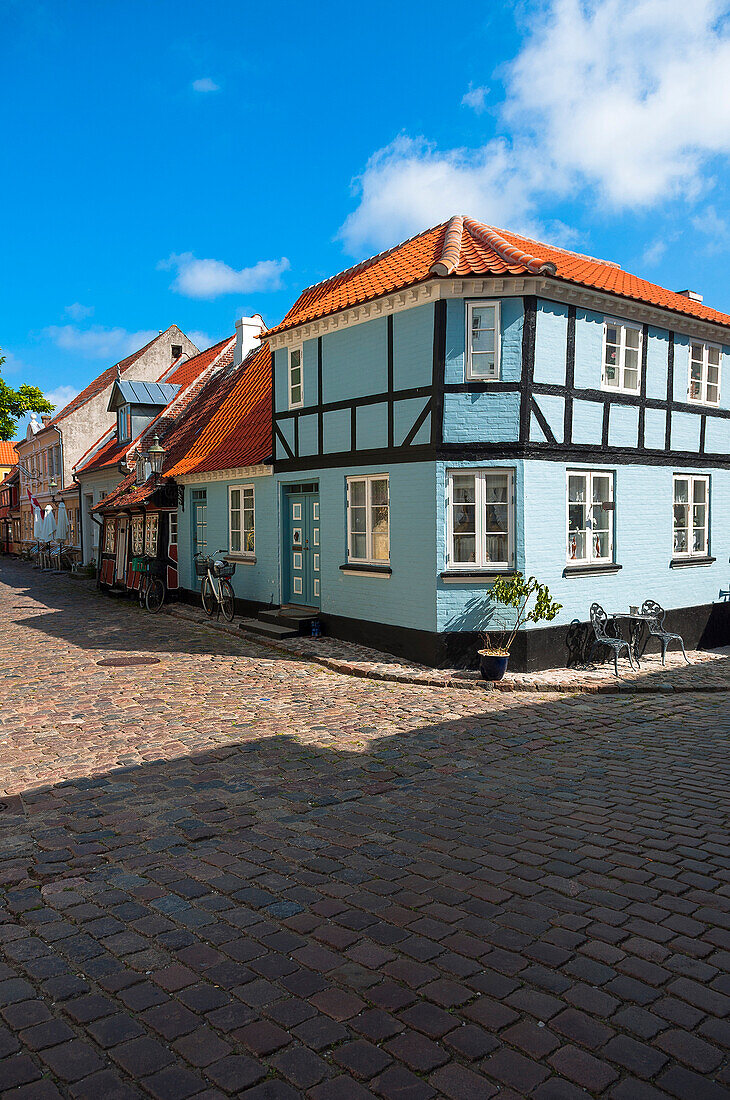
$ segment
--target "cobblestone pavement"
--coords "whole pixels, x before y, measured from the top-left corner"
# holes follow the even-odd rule
[[[0,1096],[37,1100],[218,1097],[405,1100],[604,1096],[624,1100],[730,1097],[730,845],[728,839],[728,712],[725,694],[581,696],[529,693],[490,694],[357,679],[92,594],[82,585],[0,560],[0,783],[5,791],[0,828]],[[160,663],[128,667],[99,665],[103,659],[155,655]]]

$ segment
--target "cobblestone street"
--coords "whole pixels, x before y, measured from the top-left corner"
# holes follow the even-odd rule
[[[472,691],[354,678],[167,615],[150,616],[128,602],[102,597],[85,581],[52,576],[2,558],[0,565],[0,839],[0,1096],[31,1100],[219,1097],[408,1100],[611,1097],[617,1100],[714,1100],[730,1096],[730,965],[729,714],[726,693],[594,695]],[[142,655],[159,662],[124,667],[99,662]]]

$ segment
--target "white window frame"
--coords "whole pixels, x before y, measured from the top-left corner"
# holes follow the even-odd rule
[[[131,408],[130,403],[126,403],[117,409],[117,437],[119,442],[130,442],[132,437],[131,416]],[[122,435],[122,424],[124,433]]]
[[[255,486],[251,484],[228,485],[228,519],[229,541],[229,556],[239,558],[251,558],[255,556]],[[240,493],[239,506],[236,510],[239,514],[239,535],[240,549],[234,550],[232,545],[233,535],[232,514],[234,510],[232,506],[232,496],[234,492]],[[244,519],[245,512],[251,512],[253,524],[251,530],[251,537],[250,546],[244,547],[244,541],[246,534]],[[251,506],[245,504],[244,497],[250,493]]]
[[[478,300],[467,301],[466,306],[465,380],[479,382],[499,382],[501,378],[501,300],[484,299]],[[474,308],[492,307],[495,311],[495,377],[489,377],[475,372],[472,360],[472,319]]]
[[[514,569],[515,553],[515,472],[513,468],[496,466],[475,469],[470,467],[456,468],[447,471],[447,492],[446,499],[447,521],[447,551],[446,558],[448,570],[471,572],[476,570],[505,571]],[[475,562],[456,561],[454,555],[453,499],[453,477],[460,475],[475,476]],[[486,476],[496,474],[506,475],[508,480],[507,489],[508,515],[507,540],[508,544],[507,560],[498,562],[487,559],[486,552],[486,513],[488,502],[486,498]]]
[[[131,548],[132,556],[138,557],[144,554],[144,516],[131,516]]]
[[[144,547],[146,556],[157,557],[159,532],[159,513],[147,513],[145,521],[145,538]]]
[[[715,343],[690,338],[688,346],[688,382],[687,391],[689,403],[716,407],[720,404],[722,373],[722,346]],[[703,349],[700,384],[700,397],[692,397],[692,345],[699,345]],[[709,351],[710,347],[718,351],[718,363],[717,396],[716,400],[711,400],[707,397],[709,364]]]
[[[369,475],[354,475],[346,478],[347,496],[346,514],[347,534],[347,551],[348,563],[359,564],[367,564],[377,566],[388,566],[390,562],[390,510],[389,473]],[[372,503],[372,488],[373,482],[386,481],[387,490],[388,526],[388,559],[373,557]],[[351,486],[358,481],[366,484],[366,557],[354,557],[352,547],[351,512]]]
[[[643,350],[643,328],[641,324],[623,319],[613,318],[604,318],[603,330],[601,372],[601,389],[611,393],[620,393],[636,395],[641,394]],[[626,341],[625,334],[627,329],[638,331],[639,337],[637,353],[637,381],[636,388],[628,388],[624,384]],[[618,328],[620,332],[619,354],[617,365],[617,371],[620,381],[620,386],[610,385],[607,380],[606,371],[607,330],[609,326]]]
[[[304,403],[303,350],[303,345],[298,345],[297,347],[293,347],[288,350],[288,408],[293,409],[302,407]],[[299,370],[299,383],[300,399],[295,402],[292,397],[293,384],[292,379],[292,371],[297,369]],[[292,363],[292,357],[297,352],[299,356],[299,362],[298,367],[294,367]]]
[[[169,514],[168,527],[168,547],[177,546],[178,542],[178,516],[176,512],[172,512]]]
[[[615,560],[615,503],[616,499],[615,480],[615,471],[611,469],[600,469],[568,468],[566,473],[566,562],[568,566],[579,566],[613,564]],[[570,477],[586,477],[586,506],[588,510],[586,520],[588,536],[586,540],[586,547],[589,551],[588,555],[581,558],[571,556],[570,529]],[[608,528],[609,540],[608,555],[603,557],[596,556],[594,540],[592,536],[593,528],[590,514],[593,506],[593,477],[608,478],[610,489],[610,502],[614,506],[605,512],[609,518]]]
[[[672,487],[672,558],[683,560],[694,558],[707,558],[710,553],[710,475],[701,475],[681,472],[673,474]],[[674,547],[674,509],[677,503],[675,493],[676,482],[682,480],[687,481],[689,485],[688,516],[688,549],[684,551],[677,551]],[[699,481],[705,484],[705,501],[704,547],[696,551],[693,547],[693,537],[694,529],[693,516],[695,501],[695,486]]]

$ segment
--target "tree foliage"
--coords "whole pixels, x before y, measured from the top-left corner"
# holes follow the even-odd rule
[[[0,440],[10,440],[14,438],[17,428],[17,419],[28,412],[47,413],[53,412],[54,407],[44,396],[41,390],[37,387],[25,384],[16,389],[10,388],[0,375]],[[0,369],[5,361],[5,357],[0,355]]]
[[[555,618],[563,606],[552,599],[547,585],[540,584],[533,575],[526,580],[522,573],[518,572],[510,576],[498,577],[491,588],[490,595],[495,606],[490,623],[492,630],[500,619],[500,609],[513,608],[515,613],[511,617],[512,621],[507,629],[510,633],[502,646],[494,647],[487,632],[482,635],[485,647],[491,651],[509,652],[518,630],[527,622],[550,621]],[[532,600],[532,606],[527,609]]]

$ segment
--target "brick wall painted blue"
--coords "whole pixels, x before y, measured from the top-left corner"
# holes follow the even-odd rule
[[[318,341],[314,339],[304,340],[302,347],[303,375],[303,402],[305,407],[317,403],[318,397]]]
[[[730,453],[730,421],[712,417],[708,417],[706,423],[705,448],[707,452],[712,453],[726,454]]]
[[[701,419],[699,415],[692,413],[673,412],[671,418],[671,446],[673,450],[697,452],[699,448],[699,439]]]
[[[336,453],[349,450],[351,435],[351,417],[349,409],[338,409],[323,413],[323,446],[326,453]]]
[[[562,443],[564,438],[564,415],[565,403],[564,398],[556,395],[539,394],[535,399],[537,404],[550,427],[557,443]],[[532,431],[535,427],[535,418],[533,413],[530,439],[535,440],[541,440],[545,437],[541,428],[537,424],[537,431]]]
[[[576,314],[575,363],[574,379],[576,388],[583,389],[587,388],[599,389],[601,385],[604,315],[596,312],[578,308]]]
[[[674,350],[673,389],[674,401],[686,403],[688,399],[689,367],[689,338],[679,333],[675,335]]]
[[[598,402],[575,400],[573,404],[573,422],[572,435],[573,443],[582,444],[601,444],[602,436],[603,404]]]
[[[638,429],[639,411],[637,406],[626,406],[614,404],[610,409],[609,430],[609,446],[635,448],[638,444]]]
[[[356,441],[358,451],[370,449],[387,447],[388,441],[388,407],[386,403],[359,406],[356,413]]]
[[[201,489],[206,491],[208,545],[208,553],[213,554],[221,548],[230,548],[228,504],[228,485],[253,485],[255,496],[255,563],[239,562],[231,582],[237,597],[263,603],[279,603],[279,549],[277,532],[278,522],[276,493],[273,475],[247,479],[209,482],[185,486],[185,510],[178,509],[180,584],[191,590],[199,590],[200,582],[196,577],[192,557],[192,525],[193,521],[192,490]]]
[[[304,457],[308,455],[313,455],[318,453],[318,419],[316,414],[308,414],[300,417],[298,430],[299,438],[299,451],[300,457]]]
[[[464,382],[465,378],[464,371],[465,330],[465,305],[463,299],[451,299],[446,302],[446,335],[445,358],[445,382],[449,384],[456,384]]]
[[[277,420],[277,427],[282,436],[286,441],[293,455],[294,452],[294,422],[293,418],[287,418]],[[289,457],[285,449],[279,440],[276,438],[276,454],[278,459],[285,459]]]
[[[647,397],[665,400],[667,389],[668,349],[669,340],[668,331],[649,326],[648,333],[646,371],[646,389]]]
[[[377,318],[324,336],[322,342],[323,382],[323,400],[328,403],[387,391],[387,318]]]
[[[274,364],[274,385],[273,389],[275,409],[280,412],[288,409],[288,357],[289,353],[287,348],[282,348],[275,351],[273,356]]]
[[[413,426],[419,415],[428,403],[428,399],[420,398],[414,398],[394,403],[394,441],[396,446],[401,445]],[[412,442],[415,444],[426,443],[430,441],[430,416],[427,417]]]
[[[495,441],[517,440],[519,436],[519,421],[520,395],[516,393],[487,392],[478,393],[446,393],[444,400],[444,440],[448,442]]]
[[[561,385],[565,384],[568,306],[539,299],[537,305],[535,362],[534,367],[534,379],[538,382]]]
[[[405,463],[391,467],[354,466],[343,469],[313,471],[296,478],[282,474],[276,478],[279,487],[300,480],[318,480],[320,500],[321,588],[321,607],[323,612],[371,621],[431,631],[435,629],[434,567],[436,535],[434,463]],[[390,535],[392,576],[371,577],[345,574],[339,568],[347,561],[346,478],[357,474],[389,472],[390,487]]]
[[[729,587],[730,527],[723,521],[730,505],[730,471],[714,471],[711,475],[711,506],[710,525],[711,553],[719,559],[713,565],[678,569],[669,568],[672,552],[672,467],[629,465],[600,467],[616,471],[615,560],[623,567],[617,574],[563,577],[566,553],[566,464],[530,460],[524,463],[524,491],[527,508],[525,520],[525,569],[549,585],[552,595],[564,606],[554,624],[568,623],[575,618],[586,622],[591,602],[598,601],[609,611],[627,609],[630,604],[639,604],[651,597],[669,609],[708,603],[718,600],[720,590]],[[570,468],[588,468],[582,464]]]
[[[427,304],[393,314],[393,358],[394,388],[405,389],[431,385],[433,368],[433,339],[434,305]]]
[[[666,437],[666,413],[662,410],[647,408],[645,411],[645,447],[658,450],[664,450]]]

